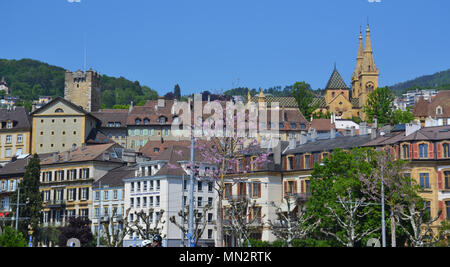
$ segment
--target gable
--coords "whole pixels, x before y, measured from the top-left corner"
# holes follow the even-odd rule
[[[58,100],[51,102],[46,105],[37,111],[32,115],[37,116],[83,116],[84,114],[82,111],[78,110],[71,105],[69,105],[63,101],[59,100]]]

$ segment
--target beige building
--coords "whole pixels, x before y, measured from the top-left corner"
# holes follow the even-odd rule
[[[89,139],[95,136],[100,123],[98,119],[78,106],[60,97],[58,97],[39,109],[31,113],[33,120],[33,130],[32,153],[42,154],[63,151],[70,149],[75,146],[79,147]]]
[[[94,112],[100,110],[100,99],[101,95],[100,86],[100,74],[91,69],[86,72],[83,72],[80,70],[73,72],[66,71],[65,76],[65,83],[64,98],[69,101],[81,107],[88,112]]]
[[[14,156],[18,156],[31,153],[31,126],[30,119],[25,108],[23,107],[12,107],[14,108],[0,109],[0,162],[6,162],[11,160]]]

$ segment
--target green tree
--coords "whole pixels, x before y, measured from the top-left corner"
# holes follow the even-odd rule
[[[23,236],[21,232],[17,231],[13,228],[8,226],[4,230],[0,235],[0,247],[27,247],[27,242]]]
[[[384,124],[391,123],[393,103],[395,97],[391,90],[387,87],[378,88],[369,94],[366,104],[363,108],[363,110],[366,114],[369,122],[372,122],[375,116],[380,124]]]
[[[401,109],[397,109],[392,112],[392,115],[390,121],[393,125],[397,124],[403,124],[412,122],[414,120],[414,116],[412,112],[410,110],[402,111]]]
[[[180,100],[181,96],[181,90],[179,85],[177,83],[174,88],[174,93],[175,99]]]
[[[18,189],[20,192],[19,202],[26,204],[19,207],[19,217],[24,219],[19,220],[18,229],[24,236],[28,236],[28,227],[30,224],[34,231],[38,230],[42,217],[42,194],[39,189],[40,185],[40,160],[38,155],[34,154],[30,159],[25,169],[24,178],[19,184]],[[12,198],[11,203],[17,203],[17,191]],[[32,242],[36,244],[36,238]]]
[[[291,94],[296,100],[299,109],[305,118],[309,120],[314,111],[318,108],[318,104],[312,104],[314,99],[314,95],[311,89],[310,85],[303,81],[302,82],[298,82],[294,84],[291,90]]]
[[[369,175],[372,171],[373,163],[366,160],[373,152],[369,149],[355,148],[349,152],[337,148],[333,153],[320,164],[315,164],[310,183],[311,196],[307,202],[307,214],[322,222],[310,237],[317,240],[327,240],[329,245],[334,246],[342,246],[338,239],[344,240],[347,232],[338,226],[337,220],[336,216],[330,216],[330,207],[337,215],[344,216],[345,210],[339,201],[350,195],[352,199],[346,199],[350,202],[363,199],[364,195],[361,191],[362,183],[359,179],[359,174],[361,173]],[[369,214],[358,220],[355,231],[359,233],[366,232],[379,227],[381,222],[380,207],[373,205],[363,206],[359,209],[358,214]],[[355,244],[357,246],[362,246],[369,237],[376,237],[379,233],[373,233]],[[331,238],[323,234],[323,230],[334,234],[339,238]]]

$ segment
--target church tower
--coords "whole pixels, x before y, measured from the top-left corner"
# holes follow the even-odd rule
[[[365,46],[363,51],[362,49],[363,45],[362,40],[362,33],[360,33],[359,42],[357,61],[354,73],[352,79],[352,98],[356,100],[357,103],[359,103],[359,108],[363,108],[367,101],[369,94],[378,87],[379,70],[374,61],[373,53],[370,35],[370,29],[368,24],[366,29],[366,33]],[[361,111],[361,118],[365,120],[365,115]]]
[[[79,70],[75,72],[66,71],[65,76],[65,85],[64,98],[69,101],[77,105],[82,107],[85,111],[90,112],[97,112],[100,108],[100,98],[101,94],[100,87],[100,74],[91,69],[85,72]]]

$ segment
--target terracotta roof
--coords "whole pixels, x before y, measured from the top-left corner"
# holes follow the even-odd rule
[[[450,90],[445,90],[443,91],[439,91],[437,95],[432,97],[431,101],[428,101],[423,98],[423,96],[416,102],[414,106],[413,113],[415,117],[426,117],[430,116],[434,118],[450,118]],[[438,106],[442,108],[442,113],[437,115],[437,110]]]
[[[32,117],[28,116],[28,113],[24,107],[17,107],[14,109],[0,109],[0,123],[5,124],[0,131],[3,132],[22,130],[31,130],[31,124],[30,120],[31,118]],[[7,121],[12,121],[13,123],[13,128],[11,129],[7,129],[6,126]]]
[[[86,115],[95,119],[95,120],[100,121],[97,117],[93,116],[90,112],[85,111],[82,107],[78,106],[75,104],[61,97],[57,97],[55,98],[46,104],[32,112],[30,115],[32,115],[36,114],[40,112],[46,108],[50,106],[54,103],[60,101],[78,111]]]
[[[329,119],[314,119],[311,123],[310,128],[313,128],[317,130],[318,131],[331,131],[332,128],[335,128],[335,125],[331,123],[331,120]]]
[[[190,161],[190,146],[180,146],[174,145],[176,146],[171,146],[166,149],[160,153],[160,155],[154,157],[152,160],[159,160],[168,161],[170,164],[165,164],[155,175],[182,175],[187,173],[181,167],[180,161]],[[195,148],[194,155],[194,162],[200,162],[204,160],[199,151]]]
[[[380,136],[375,139],[370,141],[362,146],[381,146],[393,144],[402,142],[407,141],[416,141],[431,140],[429,141],[438,140],[450,140],[450,125],[447,126],[442,126],[430,127],[422,128],[415,132],[407,136],[405,135],[405,131],[392,132],[384,136]]]
[[[149,140],[140,150],[140,152],[144,155],[153,159],[154,157],[159,155],[168,148],[172,146],[177,146],[175,145],[189,147],[190,145],[190,141],[188,140],[174,141],[169,141],[169,140],[162,142],[158,140],[159,141],[151,141]],[[159,151],[155,151],[156,148]]]
[[[318,140],[314,142],[309,142],[303,145],[298,146],[294,149],[289,150],[282,154],[295,154],[317,152],[332,151],[338,148],[343,149],[349,149],[360,146],[369,142],[372,136],[368,135],[356,135],[354,136],[341,136],[343,137],[338,136],[334,139],[330,139]]]
[[[70,150],[62,152],[57,154],[57,161],[55,161],[54,154],[41,159],[41,165],[49,165],[57,163],[82,162],[85,161],[91,161],[95,160],[98,161],[119,162],[123,162],[117,158],[112,158],[110,153],[114,153],[113,147],[121,147],[113,143],[108,144],[89,145],[84,148],[82,147],[77,147],[74,151]],[[107,158],[103,158],[103,153],[108,153],[109,157]],[[67,154],[69,156],[67,160],[66,158]]]

